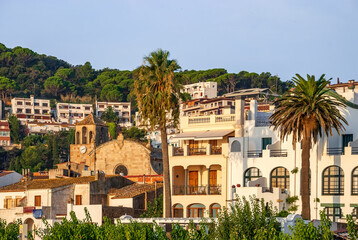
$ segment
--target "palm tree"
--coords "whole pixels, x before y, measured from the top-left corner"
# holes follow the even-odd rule
[[[293,76],[294,88],[290,91],[286,92],[283,96],[275,100],[276,108],[275,112],[270,118],[275,130],[279,130],[281,140],[291,134],[294,148],[297,142],[301,142],[302,146],[301,179],[302,209],[302,217],[305,219],[310,219],[310,208],[309,183],[310,151],[313,143],[317,143],[318,137],[322,137],[323,134],[332,136],[332,130],[336,130],[339,134],[345,129],[342,123],[348,124],[346,120],[341,114],[340,109],[345,108],[347,104],[337,99],[336,94],[332,94],[332,90],[326,88],[329,81],[325,79],[325,75],[323,75],[316,81],[314,75],[307,75],[307,80],[302,77],[297,73],[295,78]]]
[[[143,122],[149,122],[152,129],[159,129],[161,133],[163,164],[164,186],[164,217],[171,217],[171,196],[169,172],[169,162],[167,136],[167,126],[169,123],[176,125],[179,117],[179,105],[180,85],[178,81],[174,76],[174,72],[180,68],[180,67],[175,60],[168,60],[169,52],[159,49],[144,57],[144,63],[140,68],[138,78],[136,79],[134,84],[138,107]]]

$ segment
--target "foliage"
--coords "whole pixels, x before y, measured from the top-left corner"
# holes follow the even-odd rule
[[[11,115],[8,119],[8,120],[10,127],[10,136],[13,142],[17,144],[26,136],[26,129],[20,122],[15,115]]]
[[[146,142],[145,136],[147,135],[147,131],[144,129],[140,129],[136,127],[129,127],[131,128],[126,128],[122,129],[122,132],[125,138],[127,139],[131,139],[139,141],[143,141]]]
[[[116,137],[117,128],[117,124],[113,122],[107,122],[108,130],[112,139],[115,139]]]
[[[299,171],[298,167],[295,167],[292,171],[291,169],[291,173],[294,174],[298,173],[298,169]]]
[[[15,81],[9,79],[5,77],[0,76],[0,93],[3,101],[4,101],[8,94],[14,91],[16,88],[17,87]]]
[[[288,211],[293,213],[297,211],[298,210],[298,206],[296,205],[291,205],[288,209]]]
[[[21,224],[21,220],[18,219],[18,220],[13,223],[9,224],[8,225],[4,219],[3,221],[0,217],[0,240],[14,240],[18,239],[19,233],[19,227]]]
[[[293,197],[288,197],[286,198],[286,202],[289,204],[291,204],[297,201],[298,201],[298,196],[291,196]]]
[[[147,212],[143,213],[140,217],[144,218],[148,218],[163,217],[163,196],[162,194],[157,198],[155,198],[153,202],[148,202],[147,208]]]
[[[285,210],[281,210],[276,216],[277,217],[287,217],[289,214],[289,212]]]
[[[119,116],[114,112],[112,107],[108,107],[105,112],[102,113],[101,118],[103,120],[107,122],[117,123],[119,119]]]

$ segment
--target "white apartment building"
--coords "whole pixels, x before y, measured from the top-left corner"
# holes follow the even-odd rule
[[[12,110],[12,114],[16,115],[17,117],[22,123],[35,121],[40,122],[51,122],[51,113],[50,100],[44,99],[35,99],[33,95],[31,95],[30,98],[14,98],[11,100]]]
[[[216,98],[217,96],[217,83],[215,82],[198,82],[200,83],[196,83],[182,86],[184,87],[183,91],[190,94],[191,98],[191,99],[208,98]]]
[[[274,188],[280,188],[282,193],[286,193],[290,196],[296,196],[300,199],[294,204],[298,206],[296,213],[301,213],[301,195],[300,191],[301,161],[301,148],[299,142],[293,149],[291,137],[280,142],[278,131],[273,131],[268,120],[269,114],[258,113],[256,109],[256,103],[253,99],[247,118],[240,123],[236,123],[240,130],[236,132],[235,138],[230,138],[229,144],[230,148],[228,167],[228,185],[233,187],[226,190],[230,201],[235,197],[235,193],[239,196],[247,196],[255,194],[259,199],[264,196],[265,201],[279,202],[279,210],[290,208],[283,198],[272,197],[275,192]],[[340,137],[336,132],[332,137],[323,137],[313,147],[310,154],[310,175],[311,180],[310,191],[311,219],[318,219],[321,209],[332,221],[344,221],[345,214],[353,214],[356,218],[358,214],[358,129],[355,121],[358,117],[358,110],[347,107],[343,113],[349,124]],[[358,103],[358,97],[353,88],[340,89],[336,86],[330,86],[351,102]]]
[[[80,121],[84,119],[88,115],[93,113],[93,109],[92,104],[84,104],[64,103],[57,103],[56,106],[56,121],[62,123],[75,124]]]
[[[71,124],[55,122],[47,122],[43,123],[33,122],[27,122],[26,125],[28,129],[30,134],[39,134],[44,135],[48,133],[55,132],[63,131],[67,131],[70,129],[74,129],[75,127],[75,125]]]
[[[131,103],[129,102],[97,102],[96,100],[96,116],[99,117],[108,109],[106,108],[112,107],[112,109],[119,117],[119,125],[122,127],[130,127],[131,125]]]

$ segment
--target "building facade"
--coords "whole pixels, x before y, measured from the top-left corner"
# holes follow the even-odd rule
[[[64,103],[57,103],[56,106],[56,121],[62,123],[75,124],[80,121],[81,121],[90,114],[94,113],[93,112],[93,109],[92,104],[84,104]]]
[[[118,115],[119,119],[119,125],[122,127],[130,127],[131,125],[131,103],[129,102],[97,102],[96,100],[96,116],[99,117],[107,110],[107,108],[111,107],[114,112]]]
[[[282,142],[279,137],[279,132],[273,130],[266,118],[249,118],[244,121],[242,134],[230,139],[229,143],[230,147],[228,178],[228,185],[234,188],[226,190],[230,201],[236,196],[246,196],[254,194],[259,198],[264,197],[265,201],[279,202],[279,210],[290,210],[297,213],[301,213],[301,156],[302,152],[299,142],[294,147],[290,136]],[[347,107],[342,113],[348,122],[344,132],[340,136],[334,131],[333,136],[321,138],[312,148],[310,155],[310,193],[311,219],[319,219],[319,211],[324,211],[329,218],[334,221],[344,221],[345,214],[352,214],[356,219],[358,211],[358,132],[355,122],[358,116],[358,110]],[[358,102],[357,95],[354,91],[354,88],[342,90],[334,86],[341,95],[351,102]],[[298,196],[298,201],[292,204],[285,203],[287,196]],[[255,108],[256,103],[254,100],[248,116],[257,116],[258,112]],[[275,195],[274,187],[279,188],[284,195]],[[294,204],[298,210],[291,208]]]
[[[13,98],[11,101],[12,110],[12,114],[16,115],[19,120],[23,123],[36,121],[37,122],[52,122],[51,113],[50,100],[44,99],[35,99],[33,95],[31,95],[30,98]]]
[[[183,86],[184,89],[183,90],[184,92],[190,94],[191,98],[191,99],[210,98],[216,98],[217,96],[217,82],[201,82],[197,83],[186,85]]]
[[[8,147],[12,145],[11,142],[10,132],[10,128],[9,124],[7,120],[0,120],[0,146],[3,147]]]

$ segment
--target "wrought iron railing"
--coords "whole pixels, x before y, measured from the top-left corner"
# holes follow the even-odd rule
[[[181,147],[173,147],[173,155],[176,156],[183,156],[184,154],[184,149]]]
[[[215,185],[211,186],[210,184],[209,189],[209,194],[212,195],[221,195],[221,185]]]
[[[187,195],[207,195],[207,186],[205,185],[199,185],[201,186],[197,185],[199,186],[188,186],[187,189],[188,187]]]
[[[173,195],[185,195],[185,186],[173,186],[173,190],[171,191],[173,191]]]
[[[327,148],[327,154],[330,155],[343,155],[344,153],[344,149],[342,148]]]
[[[283,150],[282,149],[278,150],[270,150],[270,157],[287,157],[287,150]]]
[[[211,154],[214,155],[218,155],[222,154],[222,147],[216,146],[211,146]]]
[[[206,185],[191,186],[187,186],[186,189],[188,191],[185,191],[185,186],[179,185],[173,186],[173,195],[221,195],[222,191],[222,186],[220,185],[214,185],[209,187]]]
[[[250,158],[258,158],[262,157],[262,150],[250,150],[248,151],[247,152],[247,157]]]
[[[206,155],[206,148],[189,148],[189,155]]]

